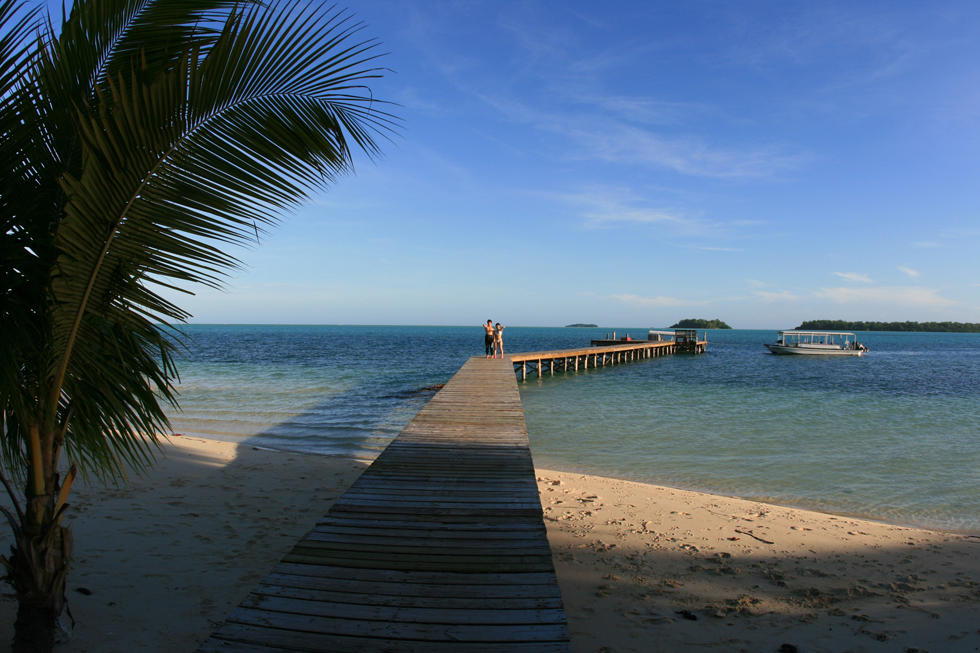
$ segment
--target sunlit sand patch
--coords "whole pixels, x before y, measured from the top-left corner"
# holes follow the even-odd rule
[[[538,470],[539,487],[575,652],[611,651],[741,651],[780,650],[784,644],[808,651],[865,651],[886,643],[890,650],[973,651],[980,639],[976,626],[980,609],[980,539],[965,535],[947,534],[605,478]]]

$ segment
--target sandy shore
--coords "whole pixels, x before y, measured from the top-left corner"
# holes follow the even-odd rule
[[[539,486],[576,653],[616,653],[630,651],[851,651],[977,651],[980,644],[980,538],[925,531],[611,479],[539,470]],[[135,480],[128,490],[81,489],[72,501],[77,560],[69,584],[70,606],[76,622],[73,639],[57,649],[66,652],[192,651],[328,508],[365,466],[364,462],[259,450],[247,445],[177,437],[149,478]],[[0,640],[9,641],[16,604],[5,586],[0,605]]]
[[[822,652],[900,651],[905,653],[980,651],[980,538],[939,533],[735,499],[609,479],[539,470],[539,485],[575,653],[642,651],[781,651]]]

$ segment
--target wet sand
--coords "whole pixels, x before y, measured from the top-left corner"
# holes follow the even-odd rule
[[[861,652],[868,651],[976,651],[980,647],[980,538],[926,531],[612,479],[538,470],[543,507],[576,653],[739,651]],[[364,461],[277,452],[224,442],[178,437],[149,476],[119,490],[81,488],[72,498],[71,519],[76,538],[76,561],[68,585],[75,637],[56,649],[65,652],[193,651],[329,507],[367,465]],[[9,642],[16,606],[6,585],[0,600],[0,638]]]

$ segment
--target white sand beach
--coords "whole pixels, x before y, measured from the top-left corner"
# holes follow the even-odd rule
[[[976,651],[980,643],[980,538],[926,531],[612,479],[538,469],[539,485],[575,653],[616,653],[630,651],[851,651]],[[65,652],[193,651],[367,466],[364,461],[276,452],[225,442],[176,437],[150,475],[121,490],[78,489],[71,510],[77,557],[67,592],[75,622],[73,639],[56,649]],[[0,638],[9,641],[16,607],[10,589],[4,586],[0,611]]]
[[[930,653],[980,650],[980,538],[921,530],[731,498],[603,478],[539,470],[538,481],[575,653],[643,651],[725,651],[742,652],[790,651],[831,653],[885,651]]]

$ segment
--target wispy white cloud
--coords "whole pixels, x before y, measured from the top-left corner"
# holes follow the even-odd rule
[[[612,297],[627,304],[643,307],[670,307],[693,306],[707,305],[710,302],[702,301],[695,301],[691,300],[660,296],[656,297],[642,297],[631,294],[624,294],[620,295],[612,295]]]
[[[672,208],[650,206],[647,202],[636,196],[628,189],[614,188],[598,188],[576,193],[543,193],[544,196],[577,208],[587,227],[600,228],[626,224],[653,224],[670,225],[685,233],[693,233],[701,230],[702,224],[699,218],[687,215],[683,212]]]
[[[745,281],[754,287],[764,288],[765,287],[772,287],[776,284],[767,283],[754,279],[746,279]]]
[[[911,277],[917,278],[920,277],[920,272],[905,266],[898,266],[897,269]]]
[[[771,177],[800,166],[806,158],[802,155],[789,153],[779,146],[760,146],[742,149],[726,148],[711,145],[700,136],[668,137],[640,128],[590,119],[583,122],[554,126],[579,145],[579,157],[597,159],[611,163],[644,164],[670,169],[685,175],[721,178],[758,178]]]
[[[770,303],[777,301],[795,301],[800,299],[800,297],[791,293],[786,290],[776,292],[770,291],[755,291],[754,294],[763,301]]]
[[[849,273],[834,272],[833,274],[848,280],[868,283],[872,283],[872,280],[868,276],[864,274],[848,272]]]
[[[640,97],[616,96],[603,93],[586,93],[570,91],[568,96],[576,103],[597,108],[631,122],[645,124],[679,124],[689,121],[693,115],[712,114],[716,111],[705,105],[688,102],[672,102]]]
[[[815,295],[840,303],[872,302],[903,307],[930,308],[940,308],[950,306],[957,303],[938,295],[938,289],[903,286],[863,288],[844,287],[832,288],[823,288]]]
[[[656,225],[664,236],[688,236],[706,240],[708,244],[677,244],[678,247],[714,251],[744,251],[716,243],[744,237],[755,225],[753,221],[718,222],[705,219],[701,214],[670,206],[656,206],[651,200],[636,194],[630,188],[599,186],[572,193],[534,192],[536,196],[543,197],[571,207],[581,220],[584,228],[597,229],[630,226]]]
[[[778,145],[756,145],[743,148],[725,147],[712,144],[700,136],[664,136],[648,129],[637,127],[597,110],[581,114],[542,110],[512,99],[475,92],[479,99],[516,121],[532,125],[537,129],[559,134],[570,140],[573,146],[566,156],[572,160],[599,160],[611,163],[649,165],[673,170],[684,175],[731,179],[772,177],[799,167],[809,160],[809,156]],[[641,101],[634,101],[633,111],[640,111]]]
[[[589,212],[584,215],[594,224],[613,223],[617,222],[642,224],[663,223],[683,224],[689,222],[682,217],[666,211],[651,209],[631,209],[621,206],[619,211],[614,207],[609,207],[613,210],[598,210]]]
[[[722,247],[705,246],[695,245],[684,245],[682,244],[677,246],[687,249],[710,251],[740,252],[744,250],[738,248]]]

